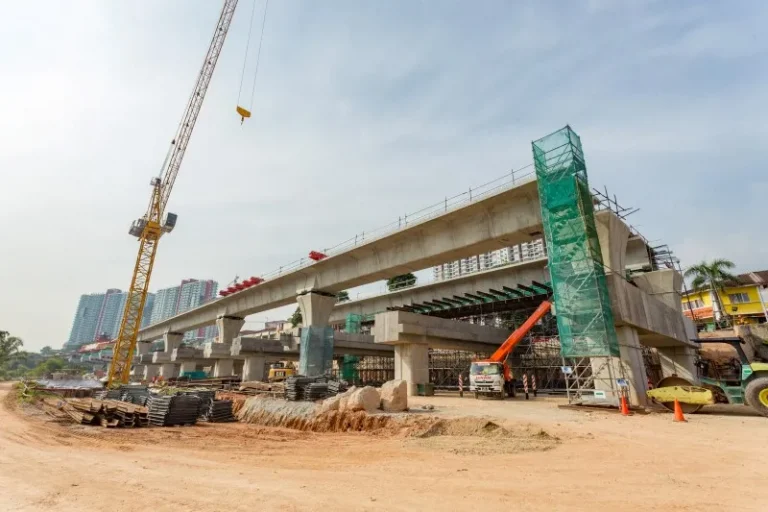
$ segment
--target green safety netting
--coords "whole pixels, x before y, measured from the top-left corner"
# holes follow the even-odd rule
[[[566,127],[532,143],[545,237],[548,250],[548,259],[556,309],[556,316],[563,357],[618,356],[619,350],[594,217],[594,211],[580,139],[570,127]]]

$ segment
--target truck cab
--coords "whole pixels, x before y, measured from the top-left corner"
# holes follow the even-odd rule
[[[506,363],[502,363],[490,361],[476,361],[471,363],[470,372],[470,392],[474,392],[477,399],[480,395],[493,396],[503,399],[505,395],[514,396],[514,381],[510,368]]]

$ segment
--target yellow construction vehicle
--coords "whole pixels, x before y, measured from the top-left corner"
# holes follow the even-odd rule
[[[287,364],[282,362],[278,362],[271,365],[269,370],[268,377],[268,382],[272,383],[275,382],[281,382],[295,375],[295,369],[291,366]]]
[[[208,50],[175,136],[172,141],[159,176],[151,180],[152,193],[146,213],[132,224],[129,233],[139,239],[139,248],[118,336],[115,341],[113,357],[108,374],[108,387],[128,382],[132,362],[154,262],[160,237],[173,230],[177,220],[177,215],[166,211],[167,204],[201,108],[239,0],[225,0]]]

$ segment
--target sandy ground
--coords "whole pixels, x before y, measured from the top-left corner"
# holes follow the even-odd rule
[[[409,510],[622,511],[765,510],[768,499],[767,419],[743,414],[745,409],[724,408],[720,414],[693,415],[686,424],[673,423],[670,414],[655,414],[625,418],[615,414],[578,412],[557,408],[561,401],[551,399],[495,401],[453,397],[418,398],[411,405],[433,404],[435,413],[446,417],[488,416],[519,432],[547,432],[546,443],[536,445],[520,439],[501,440],[478,437],[434,437],[426,439],[364,434],[317,434],[239,424],[203,424],[193,427],[110,430],[97,427],[63,426],[10,403],[7,383],[0,386],[0,511],[152,510],[157,511],[326,511]]]

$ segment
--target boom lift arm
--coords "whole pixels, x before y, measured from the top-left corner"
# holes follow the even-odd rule
[[[166,207],[200,111],[239,0],[224,0],[224,4],[209,47],[195,85],[159,176],[151,180],[152,192],[147,212],[131,226],[129,233],[139,239],[140,244],[119,333],[115,343],[113,356],[108,375],[108,386],[128,382],[130,370],[141,322],[158,243],[161,236],[174,228],[177,216],[169,212],[164,218]]]
[[[487,361],[503,363],[516,345],[530,330],[551,308],[551,303],[545,299],[529,318],[510,335],[505,341],[491,356]]]

